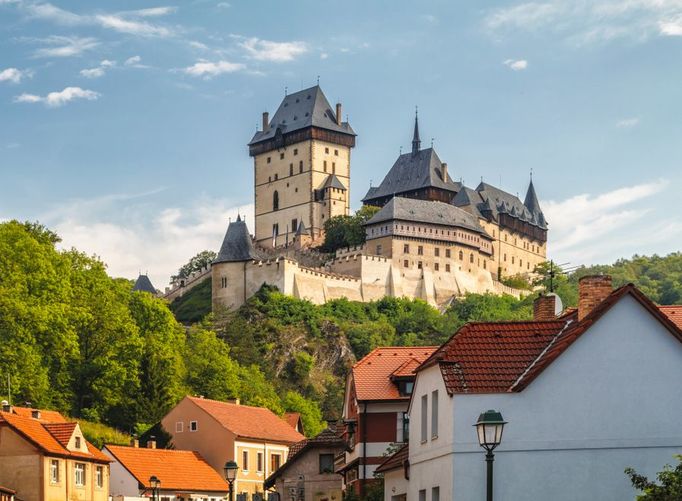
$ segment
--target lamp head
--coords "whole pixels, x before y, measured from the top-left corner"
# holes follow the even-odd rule
[[[495,449],[501,442],[503,430],[506,423],[503,418],[500,412],[493,410],[488,410],[480,415],[477,422],[474,426],[476,427],[479,445],[484,448],[489,452]]]
[[[232,460],[233,461],[227,461],[224,466],[224,476],[227,481],[231,483],[235,480],[238,470],[238,466],[236,462]]]

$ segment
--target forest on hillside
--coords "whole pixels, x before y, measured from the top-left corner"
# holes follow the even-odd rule
[[[521,300],[509,296],[469,295],[456,301],[443,313],[420,300],[388,298],[366,304],[340,299],[319,306],[284,295],[266,285],[239,310],[210,313],[210,281],[190,292],[172,305],[143,292],[132,292],[132,281],[108,277],[105,264],[76,250],[56,250],[59,236],[37,223],[0,222],[0,382],[0,397],[8,398],[5,382],[10,375],[13,402],[29,401],[38,406],[57,409],[70,416],[89,421],[92,433],[109,433],[98,422],[131,433],[141,433],[156,422],[186,393],[218,399],[239,398],[246,404],[263,405],[280,414],[286,411],[300,411],[309,436],[322,429],[325,419],[339,418],[346,374],[354,362],[379,345],[438,345],[468,321],[529,319],[532,315],[533,294]],[[610,273],[616,286],[632,281],[654,300],[663,304],[682,303],[682,253],[661,257],[634,257],[611,265],[582,268],[569,275],[558,273],[551,282],[567,307],[577,303],[577,279],[589,273]],[[549,287],[547,266],[539,268],[539,279],[528,287]]]

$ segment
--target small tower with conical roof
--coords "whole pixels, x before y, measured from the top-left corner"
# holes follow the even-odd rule
[[[142,274],[140,273],[133,287],[133,291],[147,292],[153,295],[157,295],[159,293],[153,285],[147,274]]]
[[[418,118],[418,112],[419,111],[415,110],[415,119],[413,136],[412,145],[412,154],[415,155],[418,153],[421,148],[421,142],[419,133]]]

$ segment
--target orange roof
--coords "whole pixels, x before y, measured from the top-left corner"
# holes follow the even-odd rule
[[[72,451],[68,450],[60,441],[57,437],[64,438],[65,428],[59,428],[54,436],[47,427],[54,426],[47,423],[43,423],[36,419],[24,417],[13,413],[0,412],[0,425],[4,426],[8,426],[20,435],[40,449],[47,455],[51,455],[76,458],[98,462],[109,462],[109,458],[86,440],[88,452]],[[72,432],[75,427],[75,422],[73,424]]]
[[[658,306],[659,310],[663,313],[674,323],[682,330],[682,305],[670,305],[668,306]]]
[[[66,447],[78,423],[72,422],[74,423],[51,423],[43,424],[44,428],[46,428],[60,444]]]
[[[105,449],[109,451],[114,458],[146,489],[150,489],[149,481],[150,477],[155,475],[161,482],[161,490],[174,490],[228,493],[229,488],[226,482],[203,458],[198,452],[190,451],[162,449],[153,449],[111,445],[105,445]]]
[[[249,406],[187,396],[187,398],[217,420],[223,427],[242,438],[282,443],[293,444],[306,438],[296,431],[289,423],[266,408]]]
[[[62,423],[66,422],[66,418],[62,414],[57,411],[50,410],[36,409],[31,408],[27,407],[22,407],[12,406],[12,413],[23,417],[32,418],[32,413],[37,410],[40,414],[40,418],[38,418],[38,421],[46,423]]]
[[[402,377],[414,374],[414,369],[423,362],[435,351],[438,347],[381,347],[375,349],[354,365],[352,369],[352,374],[357,400],[361,401],[374,400],[392,400],[409,399],[409,397],[401,397],[396,386],[391,380],[391,376],[398,371]]]
[[[301,415],[297,412],[288,412],[284,414],[283,419],[291,426],[295,429],[297,429]]]

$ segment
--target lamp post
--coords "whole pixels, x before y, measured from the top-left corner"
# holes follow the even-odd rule
[[[149,482],[152,489],[152,497],[153,501],[158,501],[159,499],[159,489],[161,482],[161,481],[154,475],[150,477]]]
[[[229,485],[229,501],[233,501],[233,484],[236,478],[238,469],[238,464],[234,461],[227,461],[224,466],[224,476]]]
[[[493,501],[493,466],[494,456],[493,451],[501,442],[503,430],[506,423],[503,419],[500,412],[493,410],[488,410],[480,415],[475,425],[480,446],[486,450],[487,476],[487,501]]]

